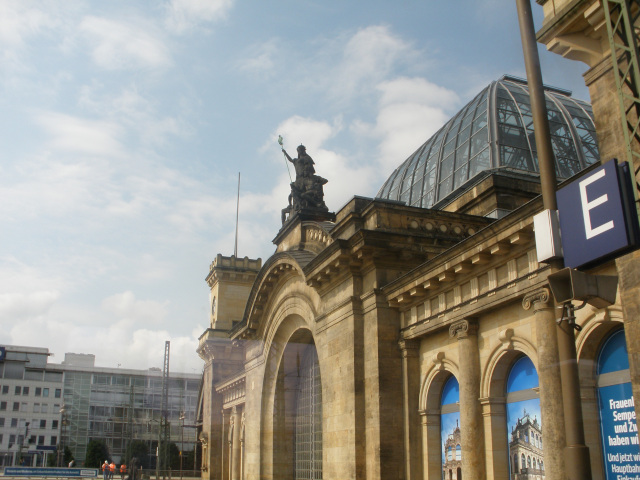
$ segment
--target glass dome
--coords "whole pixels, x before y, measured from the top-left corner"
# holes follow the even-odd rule
[[[515,77],[505,75],[500,80],[492,82],[393,172],[378,192],[377,197],[404,202],[408,205],[428,208],[437,207],[438,203],[460,190],[475,177],[488,170],[506,169],[518,172],[538,173],[538,167],[529,94],[526,81]],[[585,102],[572,98],[570,91],[544,86],[553,149],[556,160],[556,172],[559,180],[572,176],[599,159],[591,106]]]

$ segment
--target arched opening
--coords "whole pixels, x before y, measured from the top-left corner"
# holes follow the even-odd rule
[[[321,378],[317,352],[310,331],[301,328],[293,334],[285,346],[276,379],[273,409],[273,466],[274,478],[302,480],[322,479],[322,399]]]
[[[600,350],[597,361],[597,373],[596,382],[597,386],[604,462],[607,478],[616,478],[615,472],[623,471],[620,469],[640,469],[640,448],[638,444],[638,435],[633,394],[630,379],[628,356],[624,330],[617,330],[604,341]]]
[[[542,473],[537,464],[536,458],[544,458],[541,445],[542,433],[540,403],[538,392],[538,374],[530,358],[526,356],[519,356],[512,365],[509,371],[506,384],[506,405],[508,436],[509,459],[514,463],[509,470],[511,479],[531,478]],[[518,466],[518,457],[520,461]]]
[[[442,461],[443,471],[448,473],[451,478],[453,477],[453,472],[460,472],[456,474],[456,478],[461,478],[461,451],[460,445],[461,437],[460,428],[459,385],[457,380],[452,374],[444,384],[441,396],[440,416],[442,455]]]

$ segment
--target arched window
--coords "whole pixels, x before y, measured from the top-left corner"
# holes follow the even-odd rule
[[[454,376],[450,376],[444,384],[441,395],[441,407],[440,411],[441,427],[442,462],[445,469],[450,468],[446,463],[454,459],[454,451],[456,444],[456,438],[459,438],[459,423],[460,419],[459,402],[459,385],[457,380]],[[456,458],[458,454],[456,450],[455,454]]]
[[[541,428],[540,402],[537,389],[539,384],[537,372],[533,363],[528,357],[522,356],[515,361],[510,370],[507,380],[506,390],[507,410],[507,422],[510,460],[519,447],[517,439],[522,438],[525,443],[537,443],[537,436],[533,431]],[[526,457],[522,453],[520,468],[531,468],[531,457]],[[517,472],[517,469],[510,468],[510,472]],[[512,474],[510,478],[516,478]]]
[[[512,468],[513,473],[517,473],[518,471],[518,458],[517,454],[514,454],[513,459],[513,463]]]
[[[462,445],[458,444],[456,446],[456,460],[460,461],[461,459],[461,446]]]
[[[616,478],[615,471],[620,471],[618,467],[631,468],[640,468],[640,462],[636,460],[626,460],[639,456],[640,452],[635,414],[634,402],[630,380],[629,363],[624,330],[618,330],[609,336],[604,342],[599,353],[597,363],[597,377],[596,381],[598,393],[604,464],[607,478]]]

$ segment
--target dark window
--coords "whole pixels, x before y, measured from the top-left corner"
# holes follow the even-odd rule
[[[20,395],[21,393],[21,387],[19,386],[15,386],[15,395]]]
[[[55,398],[61,398],[61,389],[55,389]]]
[[[57,436],[52,436],[50,440],[50,445],[57,445]]]
[[[16,438],[17,437],[13,434],[9,436],[9,444],[10,448],[14,443],[15,445]]]
[[[20,403],[18,402],[14,402],[13,405],[13,411],[19,411]]]
[[[44,397],[48,397],[49,395],[49,388],[43,388],[42,396]]]
[[[51,428],[53,429],[57,429],[58,427],[58,420],[53,420],[52,423]]]
[[[2,388],[2,394],[8,394],[9,390],[9,386],[7,385],[3,385]]]
[[[40,421],[40,428],[42,429],[46,428],[46,421],[47,420],[43,419],[41,420]]]
[[[0,403],[0,411],[3,411],[7,409],[7,402],[3,402],[5,401],[1,402]]]
[[[36,442],[36,437],[37,436],[33,435],[29,437],[28,442],[30,444],[35,444]]]
[[[40,387],[36,387],[35,392],[35,396],[41,396],[42,390],[42,388]]]
[[[12,418],[11,421],[11,427],[17,427],[18,425],[18,419],[16,418]]]
[[[38,436],[38,445],[44,445],[45,440],[45,436]]]
[[[24,387],[23,388],[22,395],[24,396],[29,395],[29,388],[30,387],[26,386]]]
[[[0,427],[4,427],[5,423],[5,419],[6,418],[2,417],[0,419]]]

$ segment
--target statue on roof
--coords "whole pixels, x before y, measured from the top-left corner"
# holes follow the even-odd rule
[[[287,219],[287,214],[289,217],[294,213],[304,210],[309,211],[316,211],[329,212],[324,200],[324,194],[323,187],[328,181],[328,180],[315,174],[314,161],[308,154],[304,145],[297,146],[298,157],[292,158],[282,146],[282,151],[286,159],[294,165],[296,176],[295,180],[290,184],[291,188],[291,192],[288,198],[288,206],[282,209],[282,223],[284,224]],[[279,143],[282,145],[280,136]]]

